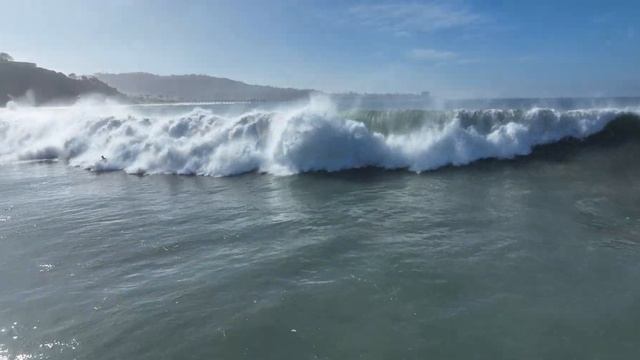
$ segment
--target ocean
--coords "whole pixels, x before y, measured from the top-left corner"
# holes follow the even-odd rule
[[[0,359],[633,359],[640,351],[640,107],[472,109],[339,108],[324,98],[302,104],[272,105],[228,104],[137,107],[89,103],[57,108],[10,107],[0,110]]]

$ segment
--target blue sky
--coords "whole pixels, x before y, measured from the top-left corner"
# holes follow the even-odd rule
[[[80,73],[146,71],[163,74],[201,73],[232,78],[252,83],[336,91],[409,92],[429,90],[443,97],[583,96],[640,95],[640,1],[544,1],[349,1],[294,0],[147,1],[143,0],[79,1],[64,0],[58,1],[0,0],[0,51],[8,52],[18,59],[29,60],[59,71]]]

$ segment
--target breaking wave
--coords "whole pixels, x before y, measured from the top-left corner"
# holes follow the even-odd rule
[[[421,172],[449,165],[457,166],[488,158],[507,159],[530,154],[537,146],[554,143],[567,139],[584,139],[614,125],[616,119],[625,118],[635,124],[640,123],[636,110],[606,109],[559,111],[553,109],[453,111],[365,111],[337,112],[329,104],[310,103],[286,109],[263,111],[255,110],[240,115],[224,116],[207,109],[196,108],[181,115],[150,115],[127,107],[78,105],[67,108],[8,108],[0,111],[0,163],[28,160],[62,160],[71,165],[95,171],[123,170],[135,174],[159,173],[226,176],[253,171],[281,175],[313,171],[332,171],[368,167],[399,169]]]

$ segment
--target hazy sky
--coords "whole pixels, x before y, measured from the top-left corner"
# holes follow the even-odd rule
[[[8,52],[18,59],[33,61],[58,71],[80,73],[146,71],[163,74],[200,73],[227,77],[253,83],[337,91],[413,92],[428,90],[445,97],[509,96],[640,95],[640,0],[616,1],[515,1],[382,1],[262,0],[186,1],[102,0],[56,1],[0,0],[0,51]]]

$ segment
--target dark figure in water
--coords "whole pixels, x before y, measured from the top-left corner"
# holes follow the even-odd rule
[[[101,155],[101,159],[102,161],[106,161],[108,159],[103,155]]]

